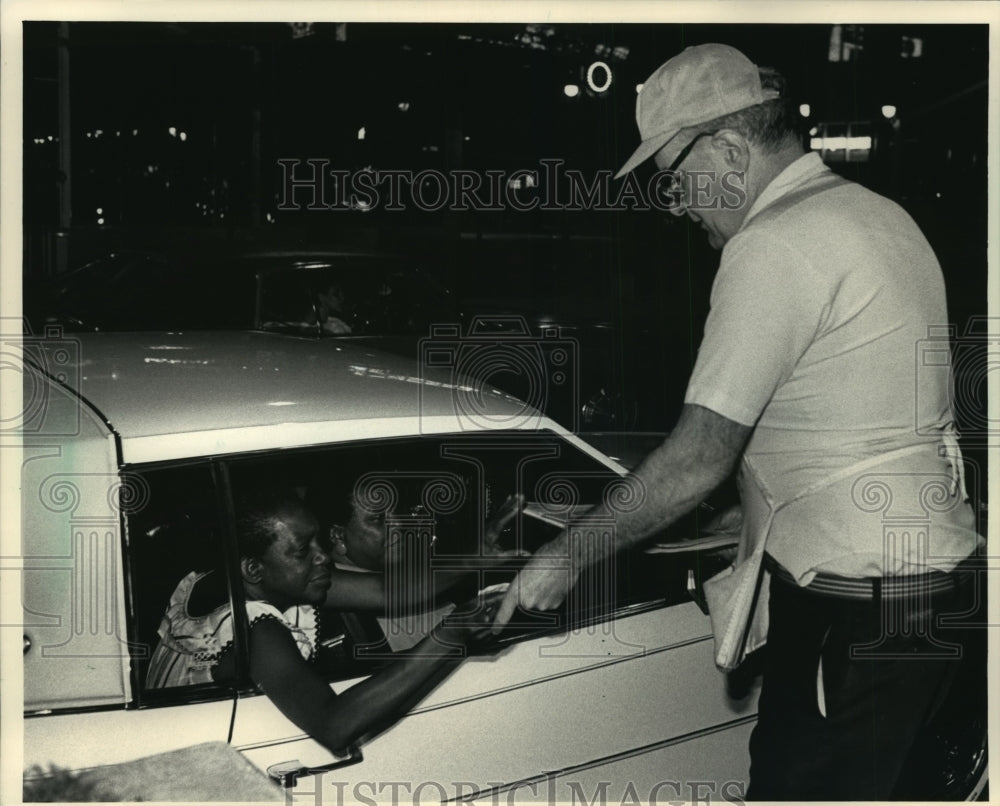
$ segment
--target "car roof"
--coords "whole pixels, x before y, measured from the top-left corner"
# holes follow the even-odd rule
[[[359,269],[370,271],[372,261],[394,266],[402,266],[407,262],[405,256],[395,253],[364,248],[339,247],[335,249],[316,248],[237,250],[230,248],[214,247],[195,252],[185,249],[114,249],[64,274],[35,282],[41,287],[58,287],[70,280],[89,280],[100,267],[108,266],[114,261],[152,261],[167,265],[182,273],[186,268],[201,274],[206,266],[221,267],[240,273],[251,274],[261,269],[274,270],[297,270],[335,266],[342,268],[350,265],[350,260],[355,260],[362,264]]]
[[[234,259],[250,261],[259,260],[318,261],[348,257],[379,258],[389,260],[403,261],[403,256],[398,254],[364,249],[341,249],[328,250],[318,249],[314,250],[304,249],[285,250],[281,249],[239,252],[229,255]]]
[[[447,370],[423,371],[416,361],[339,340],[306,338],[259,332],[190,332],[152,333],[84,333],[41,342],[49,372],[56,366],[65,383],[99,413],[120,439],[121,460],[127,463],[382,436],[511,427],[536,427],[543,418],[534,410],[504,392],[485,386],[472,398],[473,385]]]

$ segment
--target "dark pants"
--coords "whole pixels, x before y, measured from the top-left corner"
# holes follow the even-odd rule
[[[747,800],[891,800],[914,740],[939,705],[955,675],[961,655],[960,631],[937,624],[938,615],[969,610],[973,585],[966,584],[952,590],[897,599],[860,600],[813,593],[772,576],[769,611],[770,621],[758,721],[750,740],[751,770]]]

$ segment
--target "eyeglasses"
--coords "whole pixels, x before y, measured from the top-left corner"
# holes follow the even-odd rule
[[[662,172],[666,178],[666,187],[657,182],[656,187],[656,192],[660,200],[672,215],[677,216],[683,215],[687,207],[684,197],[684,173],[678,168],[687,157],[701,138],[714,136],[718,130],[698,133],[679,153],[668,168]]]

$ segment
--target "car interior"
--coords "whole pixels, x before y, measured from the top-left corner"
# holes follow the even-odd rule
[[[481,590],[509,583],[526,559],[517,556],[481,557],[480,542],[484,527],[511,493],[523,494],[527,505],[499,536],[499,548],[531,553],[558,533],[570,517],[600,501],[625,508],[634,504],[634,492],[622,486],[621,476],[554,434],[510,434],[390,439],[358,444],[250,455],[226,460],[224,472],[214,472],[208,462],[152,469],[142,473],[151,492],[147,504],[128,517],[128,592],[133,618],[135,679],[141,691],[150,655],[159,640],[157,631],[176,585],[192,571],[213,571],[205,584],[199,581],[199,596],[218,605],[242,599],[242,585],[230,585],[238,576],[238,562],[227,554],[225,495],[218,492],[218,479],[225,478],[232,497],[267,484],[294,489],[319,518],[323,532],[343,517],[345,501],[364,500],[366,509],[382,510],[389,543],[401,542],[402,561],[386,573],[398,584],[415,584],[432,578],[429,568],[451,569],[466,562],[477,569],[434,602],[464,603]],[[697,551],[657,554],[637,550],[616,555],[585,572],[564,607],[550,613],[517,612],[510,628],[478,649],[491,652],[526,637],[597,622],[642,606],[660,606],[686,601],[691,596],[689,576],[705,579],[726,565],[724,553]],[[382,614],[323,611],[318,662],[332,680],[368,673],[393,655],[388,633],[397,626],[395,611]],[[598,522],[576,530],[580,539],[610,539],[611,522]],[[696,520],[689,519],[671,531],[698,529]],[[166,692],[146,690],[142,697],[153,703]]]

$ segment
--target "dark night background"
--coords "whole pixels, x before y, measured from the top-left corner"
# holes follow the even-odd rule
[[[987,25],[430,24],[24,23],[24,282],[68,270],[108,250],[126,247],[199,251],[358,244],[411,252],[468,298],[490,299],[505,309],[549,307],[568,319],[609,324],[623,368],[668,402],[638,425],[668,429],[693,364],[717,258],[700,233],[655,211],[357,211],[279,211],[281,180],[277,159],[325,158],[336,169],[540,170],[540,159],[557,159],[585,174],[618,168],[639,140],[634,122],[635,88],[663,61],[688,45],[720,40],[742,49],[753,61],[783,70],[797,98],[811,107],[802,125],[871,135],[872,149],[866,160],[831,162],[832,168],[900,202],[923,227],[942,264],[948,285],[950,315],[960,334],[986,310]],[[985,380],[972,373],[973,403],[958,412],[973,435],[985,412]],[[597,58],[611,66],[614,81],[605,93],[588,92],[583,71]],[[897,107],[892,121],[880,111],[886,103]],[[563,87],[580,85],[580,95],[568,98]]]

